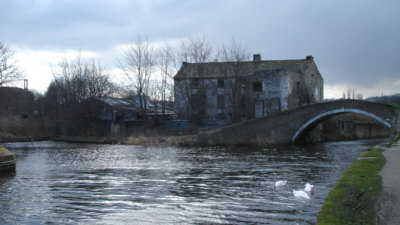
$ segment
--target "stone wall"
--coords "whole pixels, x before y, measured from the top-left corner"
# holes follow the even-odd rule
[[[285,83],[287,83],[287,99],[288,104],[287,109],[292,109],[304,106],[310,104],[318,103],[323,101],[323,80],[315,64],[309,64],[309,66],[303,73],[294,71],[289,71],[287,74]]]
[[[307,143],[308,142],[335,141],[342,140],[369,139],[372,138],[384,138],[389,136],[389,129],[376,121],[366,116],[354,114],[343,114],[327,120],[323,122],[310,131],[308,135],[305,138]]]
[[[262,111],[261,116],[267,116],[268,114],[278,112],[285,109],[286,101],[281,96],[283,91],[282,88],[282,77],[285,73],[281,70],[266,70],[264,71],[257,71],[253,76],[249,77],[249,81],[246,85],[246,92],[249,98],[247,102],[249,106],[248,109],[249,118],[252,119],[256,117],[256,115],[261,113],[254,112],[257,108],[256,104],[262,105]],[[262,90],[258,92],[254,90],[254,86],[257,82],[262,83]]]
[[[205,79],[201,81],[199,85],[194,85],[192,80],[179,79],[174,81],[174,107],[175,117],[178,119],[183,119],[187,120],[191,118],[192,110],[201,106],[195,105],[199,102],[193,101],[192,96],[203,92],[205,93],[205,105],[200,107],[202,107],[205,109],[205,118],[211,117],[216,115],[219,113],[227,113],[225,112],[217,110],[217,97],[220,92],[224,93],[227,91],[217,89],[217,79]]]
[[[241,90],[236,95],[242,95],[245,100],[245,112],[244,118],[254,118],[255,112],[255,101],[258,101],[262,103],[262,116],[267,116],[271,111],[275,112],[285,110],[287,105],[286,100],[282,98],[282,80],[283,72],[279,70],[274,71],[259,71],[254,76],[250,76],[245,78],[242,85],[239,85]],[[232,102],[233,100],[232,93],[234,85],[236,81],[234,78],[224,78],[224,88],[218,87],[218,79],[206,79],[202,80],[202,88],[206,88],[206,118],[223,117],[229,119],[233,112]],[[191,80],[175,80],[174,93],[175,101],[174,108],[177,119],[190,119],[190,108],[189,104],[191,94],[197,94],[199,88],[194,88]],[[258,82],[261,84],[261,91],[254,91],[253,85]],[[223,107],[218,106],[218,96],[223,96]]]
[[[229,145],[252,144],[256,145],[275,144],[284,144],[297,143],[303,139],[308,132],[320,123],[330,118],[350,112],[360,114],[366,115],[377,120],[389,128],[389,137],[393,138],[397,133],[400,111],[392,106],[385,104],[356,100],[338,100],[340,101],[327,102],[311,105],[291,110],[287,110],[280,113],[262,118],[240,123],[214,130],[200,133],[198,137],[199,144],[218,144]]]
[[[231,117],[238,110],[244,108],[245,113],[240,112],[242,119],[252,119],[266,116],[270,114],[323,101],[323,80],[315,64],[316,63],[307,63],[307,67],[303,70],[266,69],[258,69],[249,76],[232,78],[225,77],[201,79],[197,78],[191,79],[174,79],[174,91],[175,103],[174,108],[176,119],[182,119],[191,120],[198,103],[193,101],[192,96],[201,93],[205,95],[205,105],[200,107],[205,108],[204,119],[223,118],[231,119]],[[239,88],[245,103],[242,107],[237,107],[239,99],[236,98],[235,107],[231,107],[234,102],[232,92],[235,91],[236,97]],[[220,87],[221,80],[223,80],[224,86]],[[221,108],[221,100],[224,102]]]

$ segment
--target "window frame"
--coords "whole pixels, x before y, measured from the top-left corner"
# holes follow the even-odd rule
[[[217,108],[220,109],[224,109],[225,107],[225,96],[223,95],[217,95]]]
[[[261,81],[254,81],[253,84],[252,88],[253,92],[262,92],[262,86],[263,86]]]
[[[217,80],[217,88],[225,88],[225,80],[220,78],[218,79]]]

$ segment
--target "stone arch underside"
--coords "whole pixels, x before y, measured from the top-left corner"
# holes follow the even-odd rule
[[[299,137],[300,137],[308,131],[313,127],[325,120],[337,115],[345,113],[354,113],[364,115],[376,120],[385,126],[389,128],[391,128],[391,126],[388,122],[376,115],[372,113],[363,110],[351,108],[340,108],[342,109],[338,109],[325,112],[316,116],[309,120],[305,123],[299,128],[291,139],[292,143],[296,143]]]

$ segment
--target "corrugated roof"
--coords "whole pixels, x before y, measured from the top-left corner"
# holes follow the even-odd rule
[[[252,61],[238,62],[220,62],[198,63],[183,63],[181,67],[173,79],[203,78],[222,78],[232,76],[248,76],[253,74],[257,71],[285,70],[288,71],[297,71],[304,72],[304,71],[310,63],[314,63],[314,61],[309,59],[299,59],[295,60],[265,60],[256,62]]]
[[[100,100],[109,105],[115,107],[128,106],[130,103],[128,101],[120,99],[104,97],[103,98],[99,98]]]

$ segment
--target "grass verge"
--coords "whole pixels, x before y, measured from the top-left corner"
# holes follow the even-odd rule
[[[400,130],[397,135],[397,137],[395,137],[395,139],[391,142],[389,144],[388,143],[386,147],[391,148],[393,144],[399,141],[400,139]]]
[[[385,158],[382,154],[383,150],[375,147],[359,155],[359,158],[346,171],[327,196],[321,210],[318,215],[317,220],[317,225],[354,224],[375,224],[375,221],[377,209],[375,204],[381,190],[382,184],[382,179],[378,174],[378,173],[386,162]]]

